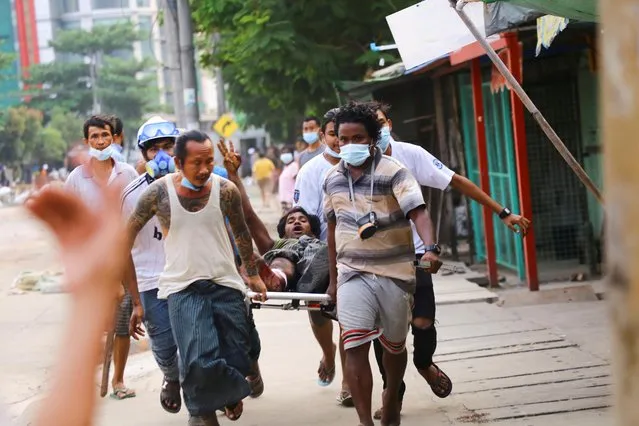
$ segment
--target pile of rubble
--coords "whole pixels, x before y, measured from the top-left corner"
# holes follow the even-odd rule
[[[44,272],[23,271],[15,278],[10,289],[10,294],[17,295],[24,294],[30,291],[38,291],[44,294],[59,293],[64,292],[63,279],[63,273],[59,272],[43,271]]]

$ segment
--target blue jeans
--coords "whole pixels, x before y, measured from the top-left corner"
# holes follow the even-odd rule
[[[180,370],[182,374],[181,382],[186,406],[191,416],[203,416],[215,414],[216,410],[237,403],[249,395],[250,389],[245,377],[251,373],[251,361],[249,355],[251,348],[248,308],[241,291],[218,285],[209,280],[197,280],[185,289],[168,297],[168,305],[174,336],[180,352]]]
[[[165,377],[169,381],[179,381],[179,373],[177,346],[175,342],[169,317],[168,302],[157,298],[158,288],[153,290],[145,291],[140,293],[140,299],[145,312],[144,324],[151,342],[152,352],[157,363]]]

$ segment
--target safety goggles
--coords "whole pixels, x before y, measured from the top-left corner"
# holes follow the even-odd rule
[[[158,123],[153,123],[145,125],[142,129],[138,138],[138,143],[142,143],[151,139],[166,137],[177,137],[180,133],[178,129],[174,123],[168,122],[162,122]]]

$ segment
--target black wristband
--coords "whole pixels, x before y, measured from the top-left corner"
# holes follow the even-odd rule
[[[504,219],[512,214],[512,212],[506,207],[499,213],[499,217],[500,219]]]

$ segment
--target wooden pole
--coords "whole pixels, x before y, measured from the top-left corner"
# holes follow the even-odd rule
[[[486,141],[484,109],[483,106],[483,95],[481,69],[479,59],[474,59],[471,64],[471,78],[477,146],[478,169],[480,177],[480,187],[485,193],[490,194],[490,183],[488,157]],[[498,274],[496,260],[496,253],[494,236],[493,213],[489,207],[483,206],[483,219],[487,268],[488,268],[489,287],[497,287],[498,283]]]
[[[637,163],[639,156],[639,146],[634,139],[639,132],[639,30],[636,25],[639,14],[639,0],[599,1],[603,30],[600,34],[601,63],[603,70],[601,88],[604,158],[604,179],[606,187],[606,247],[609,291],[612,308],[613,339],[614,347],[613,364],[615,379],[615,404],[616,424],[622,426],[639,424],[639,320],[639,167]]]

